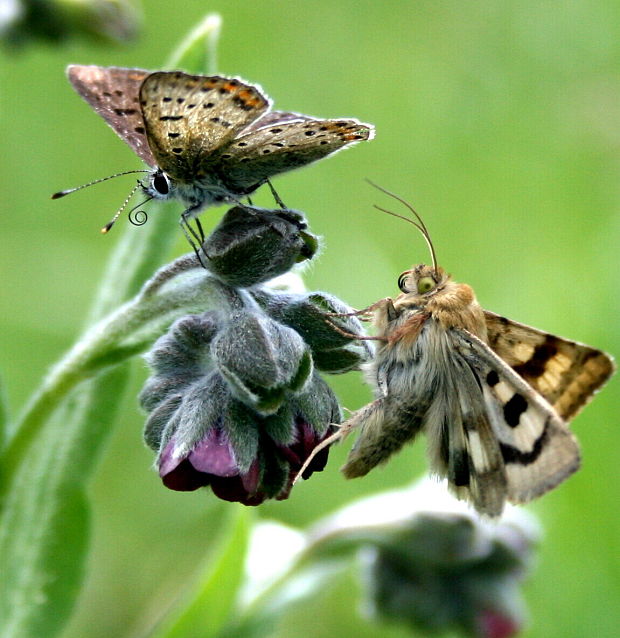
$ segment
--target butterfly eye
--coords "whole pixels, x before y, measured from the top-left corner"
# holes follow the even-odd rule
[[[436,283],[432,277],[422,277],[417,283],[417,291],[419,294],[423,294],[433,289],[436,285]]]
[[[170,190],[170,185],[168,179],[163,172],[159,171],[152,176],[152,187],[161,195],[167,195]]]

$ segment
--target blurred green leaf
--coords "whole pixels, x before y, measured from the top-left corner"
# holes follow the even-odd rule
[[[128,366],[115,369],[93,382],[59,412],[32,447],[28,456],[19,467],[9,490],[0,525],[0,616],[0,637],[5,638],[45,638],[56,636],[68,621],[84,576],[84,563],[88,547],[90,517],[85,494],[85,486],[93,471],[104,443],[112,431],[112,427],[128,377]]]
[[[221,29],[222,17],[216,13],[209,13],[182,41],[167,61],[166,67],[172,69],[184,69],[191,73],[202,74],[214,74],[217,69],[217,46]]]
[[[251,527],[252,513],[248,508],[237,506],[229,524],[224,530],[220,545],[208,562],[204,573],[200,578],[190,600],[180,612],[173,610],[172,615],[178,614],[170,624],[164,621],[162,630],[157,630],[152,634],[154,638],[213,638],[219,635],[221,629],[229,618],[238,601],[238,595],[242,583]]]

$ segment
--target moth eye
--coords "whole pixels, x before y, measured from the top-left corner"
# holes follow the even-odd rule
[[[417,290],[419,294],[423,294],[433,289],[437,285],[432,277],[422,277],[417,283]]]

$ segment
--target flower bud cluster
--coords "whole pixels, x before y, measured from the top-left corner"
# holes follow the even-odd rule
[[[286,499],[298,472],[314,448],[330,434],[342,418],[338,402],[318,371],[337,373],[355,369],[371,356],[367,344],[355,340],[362,330],[356,318],[339,318],[339,329],[326,321],[326,314],[349,311],[343,303],[324,293],[280,293],[260,284],[289,270],[295,263],[313,257],[319,240],[308,232],[303,216],[291,210],[268,210],[239,205],[232,208],[202,246],[215,294],[206,312],[180,317],[156,343],[146,358],[153,374],[141,392],[141,404],[149,414],[145,430],[146,443],[156,451],[160,476],[167,487],[177,490],[192,490],[208,485],[222,499],[255,506],[268,498]],[[305,479],[326,465],[328,448],[318,453],[304,472]]]

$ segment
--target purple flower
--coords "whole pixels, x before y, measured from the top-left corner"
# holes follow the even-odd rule
[[[158,452],[157,466],[164,485],[173,490],[191,491],[207,485],[221,499],[257,506],[267,498],[284,499],[288,497],[295,477],[315,447],[332,433],[331,424],[340,423],[341,413],[335,396],[313,367],[311,357],[297,332],[262,315],[258,310],[255,315],[246,313],[222,322],[214,313],[187,316],[175,323],[168,334],[158,340],[147,359],[155,372],[141,393],[142,406],[150,413],[145,429],[145,438],[149,446]],[[326,465],[328,453],[326,448],[318,454],[304,473],[306,478]]]
[[[313,449],[333,432],[329,427],[320,435],[309,422],[297,418],[294,425],[294,436],[290,445],[278,444],[270,439],[264,440],[264,446],[246,469],[241,468],[235,456],[235,449],[226,430],[217,427],[213,428],[186,454],[175,454],[178,444],[175,436],[166,444],[159,457],[159,474],[165,486],[175,491],[192,491],[205,486],[210,487],[215,495],[223,500],[240,502],[245,505],[258,505],[268,498],[285,499],[289,496],[294,479]],[[268,471],[266,464],[268,459],[279,468],[287,466],[286,472],[282,473],[278,491],[274,493],[273,486],[264,485],[262,479]],[[304,478],[308,478],[314,472],[323,470],[328,460],[328,448],[318,453],[304,472]]]

